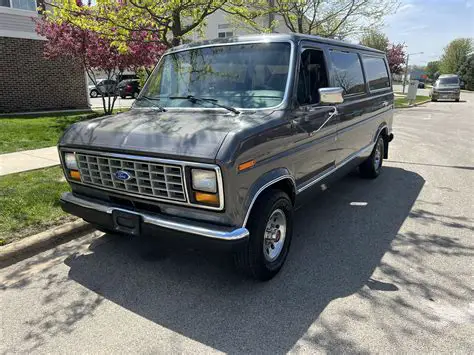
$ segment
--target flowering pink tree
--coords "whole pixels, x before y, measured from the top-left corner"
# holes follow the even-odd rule
[[[405,62],[405,57],[406,57],[403,44],[391,44],[391,46],[387,49],[387,53],[386,51],[389,66],[391,73],[395,74],[399,74],[403,72],[403,65]]]
[[[56,23],[43,18],[36,25],[36,32],[47,39],[44,50],[45,58],[55,58],[63,56],[75,58],[80,61],[90,80],[97,86],[97,80],[95,72],[99,71],[104,72],[109,80],[118,79],[125,70],[134,71],[143,67],[148,68],[154,66],[167,47],[156,37],[145,32],[134,32],[124,48],[120,48],[111,45],[111,41],[102,37],[96,33],[88,30],[84,30],[67,23]],[[111,114],[117,97],[117,82],[107,95],[108,100],[102,95],[103,106],[105,114]]]

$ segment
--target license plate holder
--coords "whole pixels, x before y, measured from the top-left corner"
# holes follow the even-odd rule
[[[120,210],[112,210],[112,217],[114,225],[114,229],[117,231],[136,236],[140,235],[141,220],[141,216],[138,214]]]

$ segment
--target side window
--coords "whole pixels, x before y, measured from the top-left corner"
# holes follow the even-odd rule
[[[365,92],[365,84],[360,61],[359,56],[355,53],[335,51],[331,51],[331,58],[334,69],[335,86],[342,87],[346,95],[362,93]]]
[[[306,49],[301,55],[297,92],[297,100],[300,105],[306,105],[317,104],[320,100],[318,88],[328,87],[328,81],[327,72],[324,59],[324,53],[320,50]]]
[[[370,90],[376,90],[380,89],[389,88],[390,86],[389,76],[385,62],[383,58],[380,58],[368,56],[363,56],[363,62],[369,85]]]

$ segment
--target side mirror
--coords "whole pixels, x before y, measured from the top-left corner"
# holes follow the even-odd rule
[[[343,103],[344,99],[343,98],[343,89],[340,87],[329,87],[325,88],[320,88],[319,90],[320,98],[320,102],[323,104],[338,104]]]

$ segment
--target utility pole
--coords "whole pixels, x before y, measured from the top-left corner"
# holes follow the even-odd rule
[[[409,59],[409,54],[407,54],[407,55],[405,70],[403,81],[403,88],[402,92],[404,95],[405,91],[405,87],[407,78],[408,67]]]
[[[411,55],[424,54],[424,52],[418,52],[416,53],[411,53],[407,54],[406,64],[404,76],[403,81],[403,89],[402,93],[404,94],[405,93],[405,89],[407,77],[408,70],[409,56]]]

